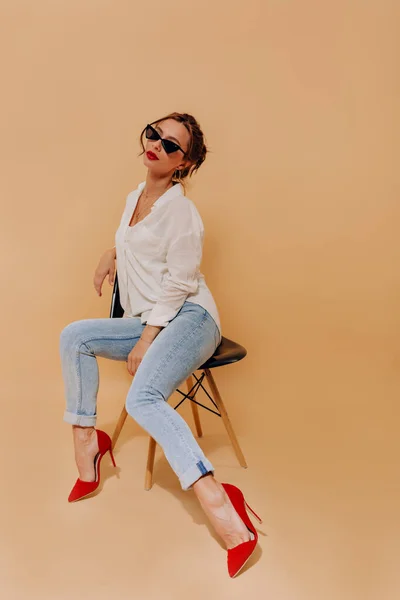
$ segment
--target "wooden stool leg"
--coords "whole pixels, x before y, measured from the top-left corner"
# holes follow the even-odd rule
[[[190,402],[190,403],[195,424],[197,435],[200,438],[203,434],[200,419],[198,408],[197,404],[191,401]],[[188,394],[190,391],[193,387],[193,377],[189,376],[186,381]]]
[[[225,407],[213,377],[210,370],[211,369],[204,369],[209,384],[211,389],[214,400],[217,406],[220,413],[229,437],[233,446],[235,452],[239,462],[242,467],[247,468],[247,465],[245,459],[238,442]]]
[[[113,450],[118,439],[123,426],[127,417],[127,412],[125,406],[124,406],[122,410],[118,421],[113,434],[112,437],[112,448]]]
[[[153,471],[155,455],[156,445],[156,441],[150,436],[149,443],[148,456],[146,469],[145,482],[145,490],[149,491],[151,489],[152,485]]]

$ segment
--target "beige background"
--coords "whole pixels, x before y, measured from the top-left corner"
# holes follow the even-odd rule
[[[305,600],[393,599],[399,597],[399,517],[399,218],[396,140],[398,133],[398,2],[387,0],[338,2],[261,0],[190,3],[181,0],[142,2],[94,0],[64,2],[3,0],[0,8],[1,72],[1,244],[3,268],[1,370],[1,587],[6,599],[174,599],[181,598]],[[117,449],[118,477],[104,459],[105,486],[97,497],[69,505],[66,498],[76,478],[70,429],[62,420],[64,400],[58,350],[59,333],[71,320],[108,316],[111,292],[108,282],[98,299],[91,282],[100,253],[113,244],[126,196],[145,176],[137,138],[145,123],[174,110],[193,113],[201,123],[212,151],[188,191],[204,219],[206,235],[202,268],[221,313],[223,333],[248,348],[247,359],[215,372],[250,469],[239,468],[219,419],[205,413],[203,446],[220,480],[239,485],[264,522],[260,527],[260,548],[249,569],[233,581],[227,576],[224,550],[212,536],[192,493],[184,493],[158,448],[153,490],[143,491],[148,436],[130,419]],[[100,359],[99,427],[111,432],[131,381],[124,365]]]

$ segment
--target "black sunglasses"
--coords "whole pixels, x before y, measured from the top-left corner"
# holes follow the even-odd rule
[[[161,138],[160,134],[149,124],[146,125],[145,132],[146,138],[154,141],[161,140],[162,145],[166,153],[170,154],[179,150],[185,155],[186,155],[185,151],[177,144],[171,140]]]

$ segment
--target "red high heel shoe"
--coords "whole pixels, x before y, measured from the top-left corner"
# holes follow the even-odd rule
[[[253,539],[242,543],[232,549],[228,549],[228,554],[227,558],[228,570],[230,577],[235,577],[241,570],[247,562],[255,550],[258,540],[258,534],[249,517],[246,510],[246,506],[261,524],[263,522],[258,515],[252,510],[245,500],[243,494],[240,489],[233,485],[225,483],[222,484],[236,511],[239,515],[246,526],[253,535]]]
[[[99,450],[94,459],[95,481],[90,482],[88,481],[84,481],[78,478],[68,497],[68,502],[74,502],[83,498],[91,494],[98,488],[100,481],[100,463],[103,456],[109,451],[114,467],[116,467],[116,465],[112,451],[111,444],[111,440],[107,433],[101,430],[96,430]]]

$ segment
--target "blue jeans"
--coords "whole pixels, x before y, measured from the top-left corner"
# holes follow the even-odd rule
[[[176,316],[163,328],[149,347],[134,377],[126,398],[126,410],[149,434],[162,448],[168,462],[178,477],[183,490],[188,490],[197,479],[209,472],[214,473],[213,465],[205,456],[184,419],[167,401],[173,392],[214,353],[221,340],[218,327],[208,311],[198,304],[186,301]],[[127,361],[128,355],[139,339],[145,326],[139,317],[127,318],[106,318],[86,319],[72,322],[63,329],[60,336],[60,352],[66,399],[65,422],[82,426],[95,426],[97,417],[96,410],[99,376],[97,356],[120,361]]]

